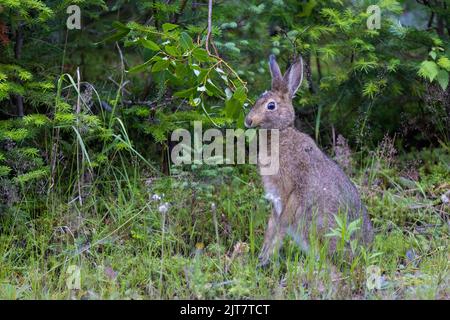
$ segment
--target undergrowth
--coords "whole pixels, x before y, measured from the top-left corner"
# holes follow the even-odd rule
[[[372,248],[363,248],[352,263],[330,263],[321,247],[315,254],[303,254],[288,238],[281,252],[266,269],[256,269],[257,258],[270,208],[264,197],[258,175],[253,166],[227,167],[194,167],[187,171],[173,169],[172,176],[163,178],[143,169],[138,164],[117,166],[107,165],[83,185],[86,189],[82,203],[55,192],[45,205],[36,205],[32,196],[22,192],[13,211],[1,217],[0,249],[0,298],[23,299],[110,299],[211,298],[280,299],[449,299],[449,207],[445,192],[449,187],[448,152],[424,150],[415,154],[420,161],[415,181],[400,171],[408,160],[409,154],[397,156],[395,163],[388,164],[382,154],[373,153],[365,158],[361,166],[354,166],[352,177],[360,189],[375,227],[376,236]],[[73,270],[80,270],[80,288],[70,290],[67,285]],[[370,272],[377,271],[376,286],[370,286]]]

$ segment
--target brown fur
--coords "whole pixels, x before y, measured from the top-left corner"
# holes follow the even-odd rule
[[[279,130],[279,142],[280,168],[278,174],[262,177],[266,192],[273,197],[278,195],[281,201],[281,212],[277,212],[276,202],[267,226],[263,248],[259,257],[261,266],[269,262],[270,256],[278,250],[286,234],[292,235],[304,250],[308,250],[310,226],[314,223],[320,239],[336,225],[334,216],[339,212],[347,214],[348,223],[362,217],[362,225],[360,229],[360,239],[367,244],[371,242],[373,238],[372,227],[365,208],[361,201],[357,189],[335,162],[330,159],[321,151],[310,137],[294,128],[295,113],[292,104],[292,99],[301,83],[303,72],[303,64],[301,58],[292,65],[283,77],[273,55],[272,55],[269,62],[272,78],[272,89],[261,96],[247,116],[245,122],[248,127],[256,127]],[[329,253],[333,254],[336,248],[336,239],[331,239]],[[271,102],[275,102],[276,110],[268,110],[267,105]]]

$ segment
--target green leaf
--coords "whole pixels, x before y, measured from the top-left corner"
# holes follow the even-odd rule
[[[140,39],[139,42],[142,45],[146,48],[151,50],[154,51],[159,51],[160,49],[160,47],[154,42],[150,40],[146,39]]]
[[[448,58],[444,56],[444,57],[439,58],[437,63],[438,63],[439,66],[447,71],[449,71],[450,73],[450,59],[448,59]]]
[[[124,31],[125,30],[130,30],[130,28],[118,21],[114,21],[112,24],[112,26],[116,29]]]
[[[192,53],[195,59],[201,62],[205,62],[208,61],[209,56],[206,50],[202,48],[197,48],[193,50],[193,53]]]
[[[233,98],[231,99],[226,101],[225,104],[225,112],[226,116],[233,119],[237,119],[239,116],[239,112],[240,114],[242,104],[237,100]]]
[[[367,73],[371,70],[375,69],[378,65],[376,61],[367,61],[362,58],[355,62],[354,67],[355,70],[362,71],[366,73]]]
[[[12,169],[10,167],[6,166],[0,166],[0,177],[5,176],[7,176],[10,172]]]
[[[148,67],[151,62],[151,60],[148,61],[142,64],[135,66],[128,70],[129,73],[135,73],[143,71]]]
[[[180,55],[180,53],[177,48],[178,47],[168,45],[166,47],[165,45],[165,50],[169,55],[174,56],[175,56],[175,57]]]
[[[208,91],[212,93],[213,93],[214,96],[219,97],[224,96],[224,92],[218,87],[213,83],[211,79],[208,79],[205,85]]]
[[[434,60],[435,60],[437,55],[435,51],[431,51],[429,54],[430,57]]]
[[[244,112],[239,112],[239,116],[237,117],[236,122],[237,128],[244,129],[245,129],[245,125],[244,120],[245,122],[245,116]]]
[[[449,82],[449,73],[446,71],[441,69],[438,74],[436,78],[441,87],[444,91],[447,89]]]
[[[430,82],[432,82],[438,74],[439,70],[438,66],[435,62],[431,61],[423,61],[418,72],[419,75],[424,78],[428,78]]]
[[[376,82],[372,81],[367,82],[369,83],[364,84],[363,91],[363,96],[367,96],[371,98],[372,99],[374,98],[375,94],[379,92],[379,88]]]
[[[48,174],[48,169],[46,166],[45,168],[32,171],[28,172],[24,174],[19,175],[16,177],[14,179],[15,182],[18,182],[22,184],[27,183],[34,180],[38,180],[43,178],[47,176]]]
[[[123,29],[125,30],[120,30],[118,31],[114,34],[113,35],[106,38],[101,42],[114,42],[119,40],[125,37],[131,31],[128,29]]]
[[[181,80],[188,75],[188,74],[190,70],[188,66],[182,63],[177,63],[175,67],[175,74],[177,78]]]
[[[233,98],[242,103],[244,103],[247,97],[246,92],[244,87],[238,87],[234,93],[233,96]]]
[[[165,33],[166,33],[178,27],[178,25],[170,23],[164,23],[162,26],[164,34]]]
[[[27,148],[21,148],[20,151],[22,153],[28,157],[35,158],[39,157],[39,150],[36,148],[29,147]]]
[[[317,5],[317,1],[315,0],[311,0],[304,4],[303,6],[303,10],[298,15],[298,17],[308,17],[311,15],[312,11]]]
[[[394,58],[395,59],[390,59],[387,66],[387,70],[390,72],[396,72],[398,67],[401,63],[402,62],[398,59]]]
[[[38,127],[44,126],[50,122],[49,118],[47,118],[47,116],[43,114],[32,114],[24,117],[24,122],[28,125],[34,125]]]
[[[17,128],[19,129],[14,129],[4,132],[4,136],[16,142],[19,142],[25,140],[28,136],[29,138],[30,132],[25,128]]]
[[[186,50],[190,50],[194,48],[193,40],[192,39],[187,32],[182,32],[180,38],[180,43],[183,49]]]
[[[169,65],[169,60],[160,60],[155,63],[152,68],[152,72],[158,72],[167,69]]]
[[[175,93],[174,94],[175,97],[182,97],[187,98],[191,96],[197,89],[195,88],[190,88],[185,90],[179,91]]]

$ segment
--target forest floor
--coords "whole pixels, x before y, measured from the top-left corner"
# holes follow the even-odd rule
[[[450,299],[449,205],[450,175],[448,149],[434,149],[397,156],[395,160],[383,150],[364,160],[365,165],[351,169],[351,177],[360,190],[375,227],[376,235],[372,249],[362,249],[353,261],[331,265],[323,254],[324,250],[305,255],[287,238],[279,256],[265,269],[257,269],[257,259],[270,209],[254,167],[226,168],[193,167],[189,173],[173,171],[171,177],[158,178],[143,173],[137,165],[115,170],[115,174],[108,179],[101,177],[86,185],[83,203],[60,195],[48,194],[45,204],[39,204],[29,195],[22,195],[20,205],[15,213],[2,216],[0,239],[0,299],[206,299],[226,298],[263,299]]]

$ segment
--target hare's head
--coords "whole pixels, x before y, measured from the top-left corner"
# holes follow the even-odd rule
[[[284,129],[294,125],[295,115],[292,103],[292,99],[300,86],[303,78],[303,62],[300,56],[288,69],[283,77],[274,55],[271,55],[269,59],[269,65],[272,77],[272,86],[271,90],[264,93],[257,101],[245,119],[245,125],[250,128],[258,126],[265,129]]]

